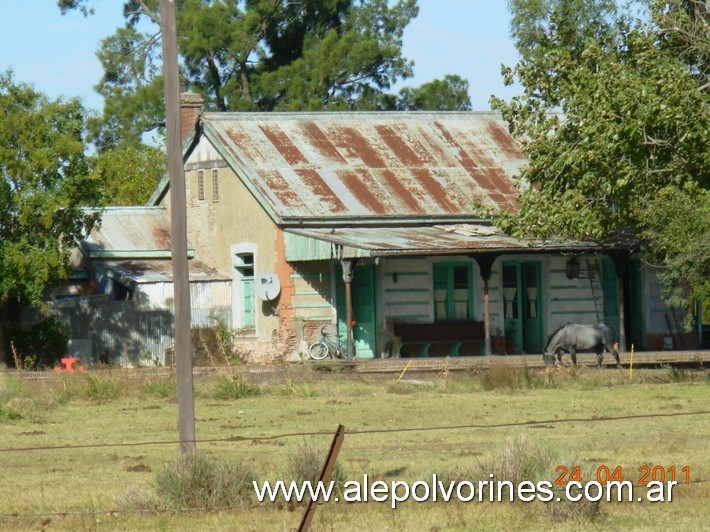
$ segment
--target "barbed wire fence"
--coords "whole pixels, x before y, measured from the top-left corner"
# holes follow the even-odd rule
[[[345,435],[357,437],[378,434],[396,434],[469,430],[487,430],[518,427],[522,428],[556,424],[570,424],[574,423],[597,424],[618,422],[631,420],[706,416],[710,414],[710,410],[688,412],[652,413],[631,415],[560,418],[489,424],[469,424],[367,429],[344,429]],[[219,508],[136,509],[112,508],[103,510],[75,511],[20,512],[0,513],[0,519],[29,519],[75,517],[87,517],[125,515],[199,514],[221,512],[236,512],[249,509],[268,507],[276,503],[250,502]],[[0,448],[0,453],[30,453],[52,451],[70,451],[109,448],[122,448],[152,446],[178,446],[182,443],[178,440],[157,440],[153,441],[123,442],[103,442],[95,443],[13,447]],[[302,431],[280,433],[268,435],[258,435],[218,438],[196,439],[194,444],[226,443],[240,444],[296,438],[332,436],[333,431]],[[697,478],[684,483],[693,485],[709,483],[710,479]],[[552,492],[561,492],[566,489],[561,486],[552,487]],[[331,501],[327,502],[319,501],[318,506],[337,504]],[[646,486],[635,481],[631,486],[642,488]],[[305,507],[308,501],[297,504]]]

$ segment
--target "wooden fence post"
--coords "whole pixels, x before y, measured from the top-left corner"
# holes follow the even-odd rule
[[[335,464],[344,439],[344,432],[345,430],[343,425],[339,425],[334,437],[330,450],[325,462],[319,481],[324,485],[330,481]],[[317,501],[312,499],[309,503],[298,530],[301,532],[308,530],[312,521],[316,509]]]

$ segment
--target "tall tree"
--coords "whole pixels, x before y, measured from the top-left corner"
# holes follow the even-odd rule
[[[405,89],[399,96],[386,93],[395,82],[412,76],[413,63],[402,56],[402,37],[405,26],[418,14],[417,0],[300,0],[182,0],[178,5],[179,44],[185,89],[201,93],[206,99],[206,109],[221,111],[274,111],[426,108],[431,109],[470,109],[467,82],[455,75],[413,90]],[[137,147],[145,133],[163,122],[159,46],[159,13],[157,0],[129,0],[124,2],[125,26],[102,42],[98,54],[104,68],[104,75],[96,88],[105,98],[104,116],[90,123],[93,138],[102,150],[123,142]],[[61,11],[78,10],[90,15],[92,3],[87,0],[57,0]]]
[[[78,99],[52,101],[29,86],[14,81],[11,72],[0,74],[0,187],[0,276],[0,333],[6,322],[8,305],[17,298],[38,305],[47,283],[58,282],[68,273],[68,255],[80,238],[93,224],[97,217],[83,210],[81,206],[98,205],[102,198],[99,182],[91,177],[90,166],[84,152],[85,146],[83,136],[85,112]],[[0,334],[0,352],[5,348]]]
[[[443,80],[435,80],[425,83],[418,87],[406,87],[401,90],[397,99],[396,108],[403,110],[471,111],[471,104],[469,94],[469,82],[457,75],[446,75]]]
[[[658,262],[669,302],[690,306],[698,296],[710,301],[709,286],[700,280],[710,278],[710,256],[701,250],[708,248],[707,218],[699,220],[688,216],[685,202],[694,190],[693,200],[704,204],[693,211],[697,216],[707,212],[710,183],[710,125],[708,88],[709,20],[705,3],[691,0],[637,0],[621,7],[614,0],[511,0],[512,31],[522,59],[514,68],[502,67],[506,84],[519,80],[524,93],[508,102],[494,98],[491,105],[501,111],[529,157],[529,164],[522,172],[520,208],[514,212],[495,213],[495,220],[509,232],[543,237],[558,236],[611,241],[632,237],[640,240],[649,256]],[[660,225],[648,222],[675,214],[677,223]],[[673,238],[679,224],[687,226],[683,238]]]

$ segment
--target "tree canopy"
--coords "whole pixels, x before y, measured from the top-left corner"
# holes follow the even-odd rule
[[[85,112],[78,99],[50,101],[47,97],[25,84],[14,82],[11,71],[0,74],[0,187],[0,204],[4,205],[0,213],[0,308],[14,295],[34,304],[39,304],[47,283],[57,282],[68,273],[68,256],[70,251],[95,221],[95,216],[83,210],[81,206],[98,205],[102,199],[100,183],[91,177],[90,164],[85,153],[85,145],[83,136]]]
[[[386,93],[395,82],[412,76],[413,63],[402,56],[402,37],[405,27],[418,13],[417,0],[303,0],[299,2],[284,0],[251,0],[239,1],[183,0],[177,3],[178,42],[182,67],[181,77],[185,89],[202,94],[208,110],[227,111],[264,111],[406,109],[470,109],[467,82],[455,75],[434,81],[418,89],[404,89],[400,96]],[[161,63],[159,41],[159,0],[129,0],[124,2],[125,25],[101,43],[98,55],[105,72],[96,89],[105,98],[104,116],[91,122],[92,137],[102,150],[123,143],[138,146],[144,133],[163,123]],[[90,15],[91,3],[86,0],[57,0],[61,11],[78,10]]]
[[[505,82],[522,84],[523,94],[507,102],[495,98],[490,102],[509,122],[511,130],[521,141],[530,163],[521,173],[522,198],[517,212],[494,213],[495,220],[507,231],[520,235],[571,237],[608,242],[637,239],[646,251],[646,258],[658,266],[669,303],[691,306],[698,296],[710,302],[710,266],[709,241],[710,137],[709,97],[710,17],[705,3],[692,0],[636,0],[622,6],[613,0],[511,0],[512,32],[522,59],[515,67],[502,67]]]

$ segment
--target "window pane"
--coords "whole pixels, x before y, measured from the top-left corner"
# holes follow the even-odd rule
[[[469,285],[469,268],[466,266],[455,266],[453,269],[454,289],[467,289]]]

